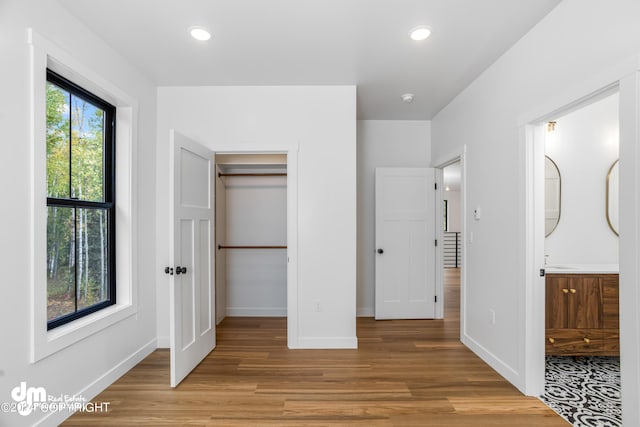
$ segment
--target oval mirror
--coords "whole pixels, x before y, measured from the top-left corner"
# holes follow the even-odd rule
[[[545,237],[549,236],[555,229],[559,222],[561,210],[561,182],[560,173],[556,163],[547,156],[545,156]]]
[[[607,176],[606,189],[606,215],[608,223],[612,231],[617,235],[619,235],[619,219],[618,215],[619,197],[619,162],[617,159],[611,167]]]

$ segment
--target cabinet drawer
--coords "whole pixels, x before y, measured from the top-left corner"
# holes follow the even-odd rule
[[[603,355],[610,356],[618,356],[620,351],[619,338],[619,331],[616,329],[604,329],[603,332]]]
[[[602,330],[598,329],[547,329],[545,343],[546,354],[569,355],[589,355],[602,353],[604,345],[604,338]]]

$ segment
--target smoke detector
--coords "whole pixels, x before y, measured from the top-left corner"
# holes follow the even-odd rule
[[[413,102],[414,98],[414,94],[410,93],[406,93],[402,95],[401,96],[402,101],[406,103],[410,103]]]

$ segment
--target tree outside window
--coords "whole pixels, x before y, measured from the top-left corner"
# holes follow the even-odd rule
[[[48,329],[54,328],[115,303],[115,231],[114,217],[115,197],[114,130],[115,107],[48,69],[46,93],[47,235],[47,311]]]

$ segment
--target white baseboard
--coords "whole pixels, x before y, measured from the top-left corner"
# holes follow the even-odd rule
[[[357,337],[299,337],[296,348],[301,349],[357,349],[358,347]]]
[[[521,391],[525,390],[524,389],[521,375],[516,370],[489,351],[468,335],[464,334],[461,338],[461,342],[465,345],[499,374]]]
[[[374,317],[375,313],[375,312],[374,308],[370,307],[361,307],[357,308],[357,317]]]
[[[170,340],[169,336],[158,336],[157,339],[157,348],[170,348]]]
[[[135,352],[88,385],[78,392],[75,396],[84,398],[88,401],[94,398],[100,393],[139,363],[157,348],[157,340],[154,338]],[[50,413],[32,425],[41,427],[52,426],[58,426],[66,419],[75,413],[65,410]]]
[[[287,311],[286,307],[280,308],[269,308],[247,307],[227,307],[226,312],[227,317],[287,317]]]

